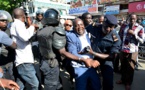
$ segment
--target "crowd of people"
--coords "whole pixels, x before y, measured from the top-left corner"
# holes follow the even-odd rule
[[[33,19],[26,15],[23,9],[17,8],[13,10],[12,18],[8,12],[4,10],[0,11],[0,53],[1,51],[0,60],[0,85],[2,88],[7,88],[11,90],[23,90],[29,88],[29,90],[40,90],[43,88],[40,86],[44,85],[44,90],[63,90],[63,84],[61,83],[60,72],[60,68],[66,70],[70,75],[70,81],[75,84],[75,90],[113,90],[114,72],[120,71],[121,75],[121,79],[115,83],[120,84],[125,84],[125,90],[131,90],[131,85],[133,81],[134,71],[138,56],[138,49],[139,43],[144,43],[144,29],[142,25],[145,24],[144,22],[140,23],[137,23],[137,15],[133,14],[129,15],[128,19],[125,21],[118,22],[117,18],[113,15],[101,15],[98,19],[98,21],[93,21],[92,15],[90,13],[86,13],[82,14],[81,18],[77,18],[73,20],[65,20],[64,24],[60,24],[60,16],[59,12],[55,9],[51,8],[45,12],[41,11],[36,12],[36,17],[37,18]],[[120,69],[117,67],[120,59],[121,64]],[[75,79],[75,82],[72,81]]]

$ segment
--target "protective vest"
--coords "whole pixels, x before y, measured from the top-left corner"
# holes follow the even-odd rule
[[[55,50],[58,49],[58,50],[65,47],[66,41],[65,31],[60,27],[58,27],[46,26],[46,27],[42,29],[37,33],[37,37],[39,44],[39,49],[41,54],[43,58],[47,59],[51,59],[56,57],[56,55]]]

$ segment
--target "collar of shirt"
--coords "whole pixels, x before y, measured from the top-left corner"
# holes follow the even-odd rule
[[[14,21],[18,22],[25,23],[23,22],[22,21],[18,19],[14,19]]]

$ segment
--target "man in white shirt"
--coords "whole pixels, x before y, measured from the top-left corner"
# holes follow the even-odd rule
[[[16,58],[15,63],[18,73],[20,77],[21,78],[26,82],[29,84],[30,84],[32,90],[38,90],[39,83],[37,78],[35,74],[36,74],[36,72],[33,65],[34,61],[34,60],[31,47],[31,42],[30,44],[29,40],[33,35],[35,31],[35,27],[34,26],[36,25],[31,25],[30,27],[26,29],[24,22],[26,17],[24,12],[23,9],[17,8],[15,10],[14,8],[13,14],[14,18],[14,22],[13,22],[11,27],[10,30],[12,37],[12,38],[17,44],[17,49],[15,50],[16,52]],[[23,90],[24,87],[23,83],[20,83],[21,79],[18,83],[19,85],[21,90]]]

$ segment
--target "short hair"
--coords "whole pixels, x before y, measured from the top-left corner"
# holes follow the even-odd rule
[[[19,8],[17,8],[13,10],[13,16],[14,18],[18,18],[23,17],[21,16],[25,14],[23,9]]]
[[[84,22],[81,20],[83,19],[77,18],[73,20],[73,27],[74,25],[73,30],[76,25],[76,21],[80,20],[81,21],[82,21],[84,25]]]
[[[82,19],[85,19],[87,15],[91,15],[91,14],[87,12],[82,14]]]

